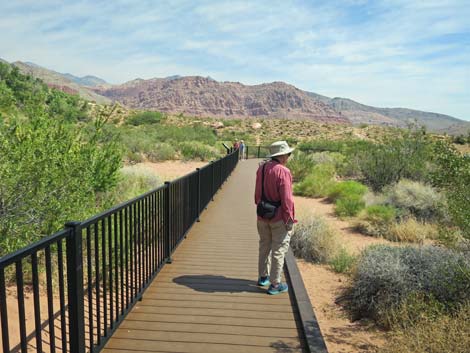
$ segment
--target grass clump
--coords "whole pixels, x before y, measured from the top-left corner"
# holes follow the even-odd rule
[[[292,157],[288,161],[287,166],[290,170],[292,174],[294,181],[301,181],[305,179],[312,171],[315,163],[311,157],[306,153],[299,151],[295,151]]]
[[[366,207],[360,214],[359,219],[355,225],[355,229],[363,234],[371,236],[376,236],[380,237],[385,236],[390,226],[395,220],[397,216],[397,211],[394,207],[385,205],[374,205]]]
[[[305,220],[298,224],[294,229],[290,244],[295,256],[310,262],[319,263],[327,263],[334,258],[338,245],[336,234],[332,230],[324,219],[313,217]]]
[[[458,308],[454,313],[444,314],[429,313],[429,307],[424,307],[420,316],[412,325],[405,328],[400,328],[396,330],[387,344],[380,352],[384,353],[463,353],[469,351],[470,343],[470,303],[466,303]],[[401,319],[408,313],[401,311]],[[407,306],[403,307],[407,310]]]
[[[177,151],[175,149],[171,144],[167,143],[158,143],[154,145],[154,149],[148,152],[147,153],[147,157],[149,161],[154,162],[164,161],[169,160],[173,160],[177,159],[178,155]]]
[[[188,141],[186,142],[181,142],[178,147],[184,160],[193,160],[198,159],[202,161],[205,161],[218,158],[220,154],[216,148],[209,146],[197,141]]]
[[[143,112],[138,112],[134,114],[127,118],[126,123],[127,125],[131,125],[136,126],[143,125],[156,124],[161,122],[164,118],[164,114],[160,112],[156,111],[145,111]]]
[[[132,166],[124,166],[120,171],[119,181],[115,189],[102,195],[101,199],[104,207],[108,208],[120,203],[127,201],[142,194],[158,187],[162,184],[160,179],[150,168],[140,165],[134,165]]]
[[[410,295],[419,295],[425,298],[430,298],[441,305],[444,310],[449,311],[470,299],[470,259],[461,253],[451,250],[434,246],[410,247],[394,247],[382,245],[368,247],[360,257],[353,276],[352,286],[347,296],[353,319],[371,318],[381,325],[390,327],[390,313],[400,308]]]
[[[323,197],[328,195],[329,191],[334,185],[336,183],[334,179],[335,171],[335,167],[331,164],[321,164],[314,166],[311,173],[306,176],[304,180],[294,185],[294,193],[297,195],[311,197]]]
[[[333,257],[329,262],[330,268],[334,271],[338,273],[346,273],[351,271],[357,261],[357,257],[351,254],[343,247],[333,256]]]
[[[397,223],[392,223],[389,227],[387,232],[385,232],[385,238],[392,241],[402,242],[419,243],[423,243],[427,239],[436,239],[438,236],[438,229],[435,225],[419,221],[412,217],[403,220]]]
[[[423,183],[404,179],[397,183],[386,192],[387,196],[386,203],[404,211],[405,214],[409,214],[423,221],[435,220],[441,217],[443,213],[443,197],[432,187]]]
[[[336,183],[330,190],[328,194],[329,198],[335,201],[336,206],[335,209],[336,214],[341,217],[354,216],[358,214],[365,206],[365,202],[363,198],[367,191],[368,191],[367,187],[355,181],[346,181],[344,182]]]

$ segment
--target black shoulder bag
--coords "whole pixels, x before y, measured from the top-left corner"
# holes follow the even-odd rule
[[[257,215],[265,219],[273,219],[276,214],[277,209],[281,206],[281,202],[280,201],[276,202],[273,202],[266,199],[264,192],[264,186],[265,168],[266,164],[263,165],[262,176],[262,197],[260,202],[258,203],[257,208]]]

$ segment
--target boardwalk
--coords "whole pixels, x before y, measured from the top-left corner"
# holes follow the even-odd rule
[[[196,224],[174,254],[172,263],[165,266],[152,284],[143,295],[143,300],[135,306],[105,347],[104,353],[149,352],[247,353],[282,352],[304,352],[305,343],[300,337],[298,311],[292,306],[290,293],[271,297],[256,286],[257,272],[257,253],[258,239],[255,220],[255,210],[253,198],[255,170],[258,162],[254,159],[240,163],[201,217],[201,222]]]

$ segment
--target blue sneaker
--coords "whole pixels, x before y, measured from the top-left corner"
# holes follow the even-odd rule
[[[268,294],[273,295],[274,295],[286,292],[288,291],[288,285],[285,283],[280,283],[275,287],[271,284],[268,289],[267,292]]]
[[[268,286],[266,285],[270,284],[269,276],[263,276],[265,277],[260,277],[257,283],[258,286]]]

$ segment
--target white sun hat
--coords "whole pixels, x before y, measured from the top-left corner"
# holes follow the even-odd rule
[[[270,155],[266,156],[269,158],[288,154],[294,151],[294,148],[289,147],[288,143],[285,141],[278,141],[273,143],[269,146]]]

